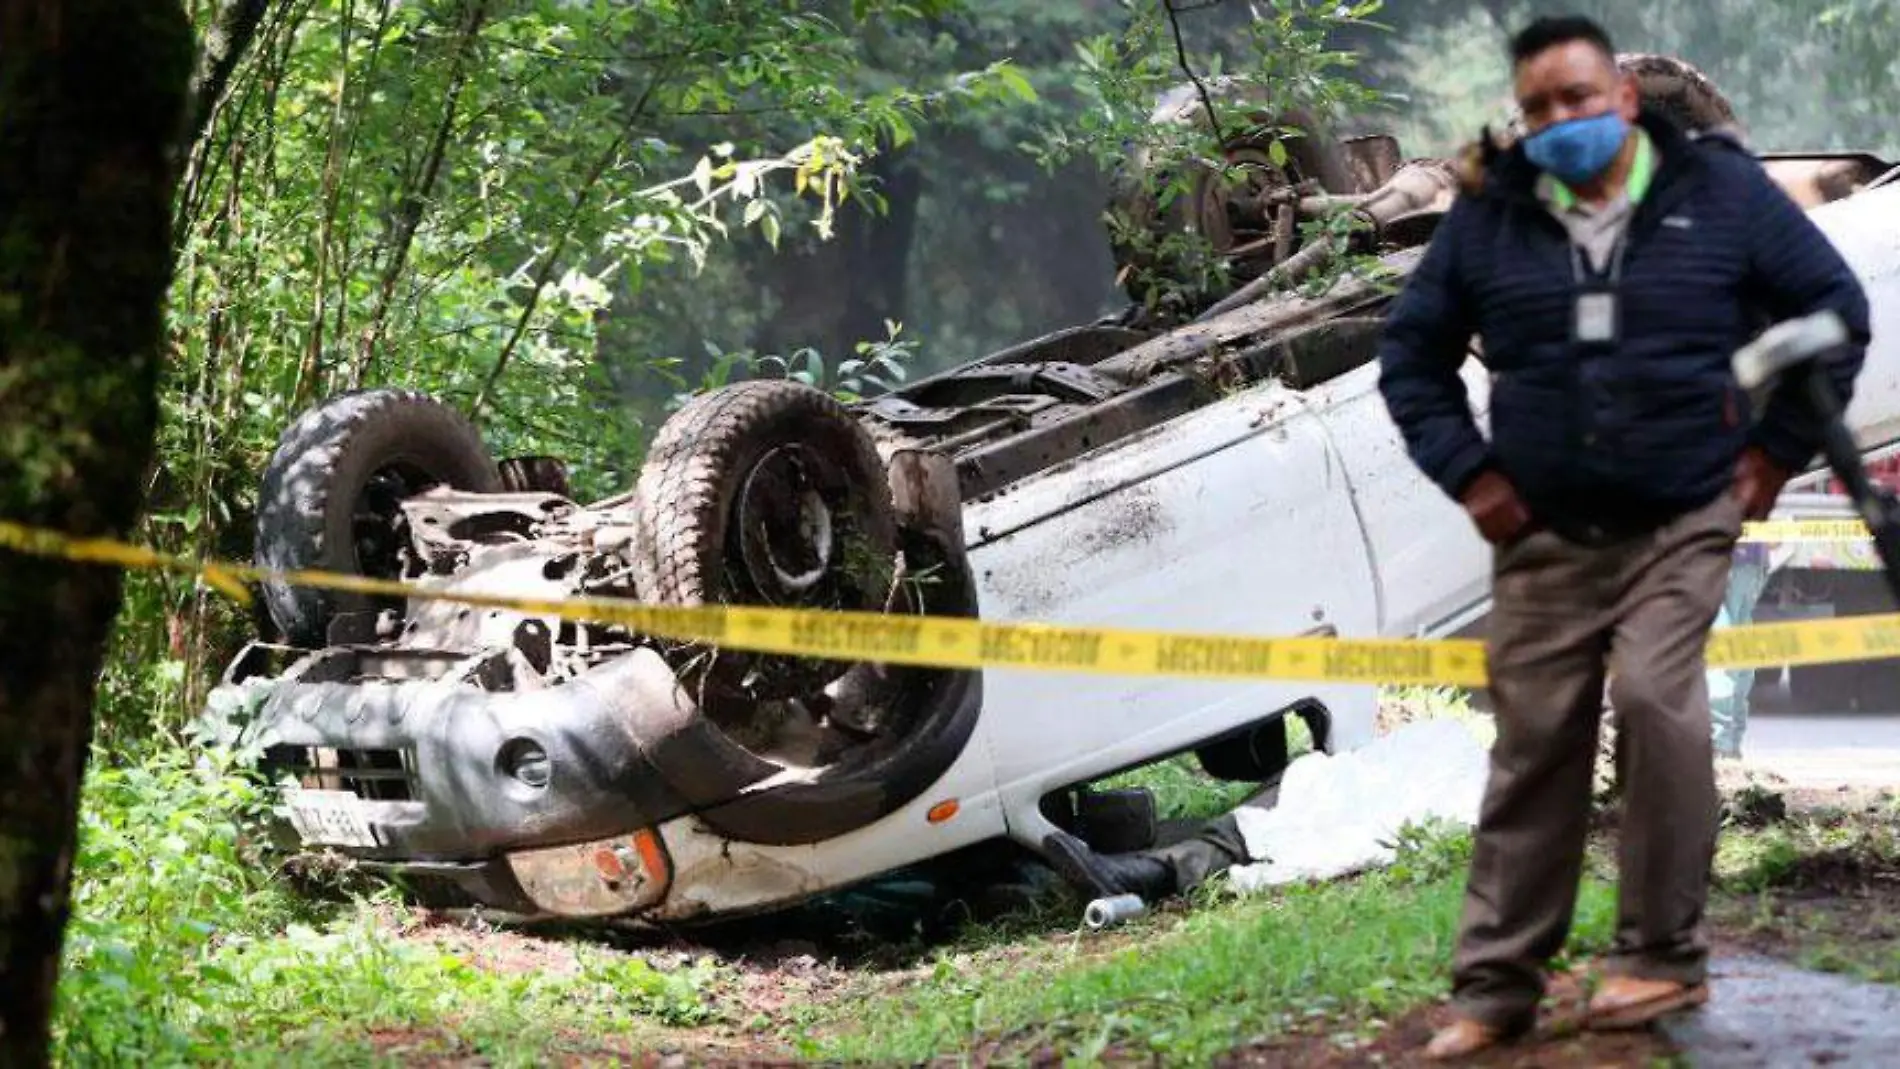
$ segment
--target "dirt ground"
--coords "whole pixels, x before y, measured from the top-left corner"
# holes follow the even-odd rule
[[[1871,974],[1887,980],[1900,969],[1900,858],[1861,837],[1851,845],[1800,853],[1774,869],[1770,886],[1742,888],[1718,884],[1711,901],[1712,948],[1716,963],[1712,1007],[1726,1010],[1728,1032],[1711,1041],[1694,1014],[1679,1015],[1665,1025],[1637,1032],[1598,1035],[1579,1029],[1584,993],[1577,977],[1555,979],[1536,1033],[1462,1064],[1485,1067],[1646,1066],[1687,1062],[1713,1065],[1825,1065],[1857,1061],[1842,1048],[1870,1039],[1812,1027],[1813,1020],[1776,1021],[1776,1014],[1815,1014],[1794,999],[1760,998],[1752,987],[1730,979],[1737,962],[1772,962],[1773,981],[1795,991],[1830,984],[1873,991],[1878,1002],[1881,986],[1807,972],[1793,963],[1811,962],[1844,974]],[[1890,791],[1790,785],[1771,775],[1724,776],[1725,807],[1733,835],[1802,824],[1841,832],[1872,828],[1875,839],[1892,834],[1895,800]],[[1449,1018],[1449,1007],[1439,1004],[1413,1010],[1365,1041],[1344,1043],[1330,1033],[1289,1036],[1234,1051],[1222,1066],[1428,1066],[1420,1054],[1432,1031]],[[1687,1050],[1675,1038],[1686,1034],[1703,1047]],[[1900,988],[1886,988],[1895,1004],[1900,1004]],[[1744,1034],[1737,1034],[1733,1019],[1742,1019]],[[1831,990],[1817,996],[1836,1001]]]
[[[1608,1035],[1582,1032],[1575,1027],[1575,1010],[1566,1010],[1560,1018],[1545,1021],[1536,1033],[1460,1064],[1488,1069],[1542,1067],[1546,1069],[1667,1064],[1677,1055],[1677,1048],[1665,1036],[1649,1030]],[[1416,1010],[1390,1025],[1369,1043],[1346,1048],[1327,1036],[1296,1036],[1237,1050],[1217,1064],[1223,1067],[1370,1067],[1438,1065],[1424,1060],[1420,1053],[1434,1029],[1446,1021],[1448,1010],[1441,1006]]]
[[[1718,961],[1771,959],[1869,975],[1862,960],[1868,952],[1887,954],[1900,977],[1900,853],[1869,848],[1865,834],[1838,848],[1801,851],[1774,867],[1769,885],[1719,886],[1712,899],[1711,922]],[[798,1008],[865,996],[868,973],[877,973],[876,987],[901,988],[909,971],[928,969],[930,937],[902,952],[880,932],[847,932],[825,917],[806,917],[656,945],[644,939],[636,952],[659,967],[682,966],[709,954],[723,965],[722,1002],[744,1008],[739,1020],[773,1021]],[[1492,1067],[1644,1066],[1682,1064],[1687,1056],[1677,1027],[1601,1035],[1579,1028],[1584,992],[1578,977],[1557,977],[1536,1033],[1465,1064]],[[1346,1036],[1352,1023],[1332,1021],[1310,1033],[1285,1035],[1234,1050],[1214,1063],[1223,1066],[1421,1066],[1420,1049],[1450,1011],[1442,1002],[1415,1008],[1369,1035]],[[1779,828],[1871,828],[1891,842],[1895,833],[1893,799],[1884,793],[1797,789],[1752,775],[1747,782],[1724,783],[1732,835],[1771,835]],[[495,972],[567,975],[580,968],[577,948],[600,948],[600,935],[473,928],[447,918],[429,923],[412,914],[392,914],[388,922],[403,935]],[[665,1066],[798,1064],[771,1027],[738,1023],[680,1033],[679,1046],[653,1051],[617,1049],[577,1036],[560,1064]],[[941,1063],[947,1065],[1061,1065],[1070,1052],[1043,1047],[1042,1037],[995,1035]],[[393,1034],[377,1037],[380,1049],[410,1065],[454,1066],[483,1064],[442,1035]],[[1827,1064],[1834,1060],[1824,1038],[1767,1041],[1779,1064]],[[1743,1044],[1753,1049],[1756,1027],[1772,1031],[1771,1011],[1733,1005],[1725,1021],[1743,1020]],[[1108,1064],[1147,1064],[1148,1057],[1109,1050],[1101,1059]],[[1790,967],[1776,982],[1800,986],[1810,974]],[[1041,943],[1030,937],[1020,947],[1024,956],[1036,954]],[[1717,978],[1712,1007],[1723,1000],[1726,981]],[[1121,939],[1104,932],[1104,953]],[[1697,1059],[1697,1064],[1727,1064],[1719,1059]]]

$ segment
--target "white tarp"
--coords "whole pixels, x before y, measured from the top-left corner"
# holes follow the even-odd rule
[[[1285,770],[1276,804],[1270,808],[1244,806],[1236,810],[1237,822],[1254,863],[1229,869],[1229,878],[1243,892],[1304,880],[1327,879],[1390,863],[1395,853],[1390,844],[1404,824],[1437,818],[1475,825],[1488,772],[1488,753],[1470,727],[1449,718],[1411,723],[1359,749],[1335,756],[1316,752],[1299,757]]]

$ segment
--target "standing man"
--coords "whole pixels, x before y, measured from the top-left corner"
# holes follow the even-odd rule
[[[1739,759],[1749,711],[1755,670],[1747,668],[1732,668],[1722,672],[1710,671],[1714,753],[1717,758]],[[1738,545],[1717,624],[1723,628],[1750,624],[1769,577],[1770,553],[1767,544],[1752,542]]]
[[[1476,838],[1455,963],[1455,1018],[1428,1047],[1434,1059],[1470,1054],[1530,1028],[1544,988],[1543,966],[1567,939],[1581,871],[1595,743],[1608,664],[1623,753],[1619,915],[1614,946],[1589,1014],[1592,1027],[1630,1027],[1707,999],[1704,903],[1717,821],[1704,650],[1744,519],[1766,516],[1787,477],[1818,453],[1819,436],[1795,395],[1777,392],[1756,422],[1728,367],[1732,353],[1764,322],[1831,308],[1845,319],[1855,342],[1833,372],[1836,388],[1848,395],[1869,333],[1867,299],[1839,253],[1745,151],[1722,137],[1689,138],[1661,116],[1640,112],[1637,85],[1618,71],[1607,35],[1588,19],[1541,18],[1513,39],[1510,58],[1526,136],[1508,150],[1489,150],[1479,183],[1452,206],[1390,315],[1380,355],[1383,395],[1417,465],[1463,506],[1496,553],[1487,657],[1498,731]],[[1479,433],[1459,373],[1475,333],[1492,376],[1489,441]]]

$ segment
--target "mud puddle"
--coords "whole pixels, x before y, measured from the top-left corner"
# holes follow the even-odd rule
[[[1600,1034],[1580,1030],[1581,995],[1566,994],[1563,1005],[1547,1013],[1534,1034],[1458,1064],[1481,1067],[1573,1067],[1681,1065],[1745,1069],[1793,1069],[1813,1066],[1894,1064],[1900,1050],[1900,988],[1806,969],[1760,954],[1719,955],[1712,964],[1712,999],[1699,1010],[1673,1015],[1645,1031]],[[1326,1035],[1291,1036],[1236,1051],[1218,1063],[1223,1066],[1426,1066],[1422,1051],[1434,1029],[1449,1020],[1449,1007],[1433,1006],[1408,1013],[1365,1043],[1348,1046]]]
[[[1843,1064],[1858,1065],[1892,1064],[1900,1052],[1900,988],[1800,968],[1759,954],[1718,957],[1712,974],[1713,999],[1698,1012],[1671,1019],[1659,1031],[1678,1047],[1690,1064],[1755,1069]]]

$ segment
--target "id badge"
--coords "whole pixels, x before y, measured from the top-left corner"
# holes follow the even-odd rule
[[[1598,344],[1614,344],[1618,339],[1620,330],[1617,294],[1611,290],[1583,291],[1576,296],[1573,326],[1574,340],[1581,343]]]

